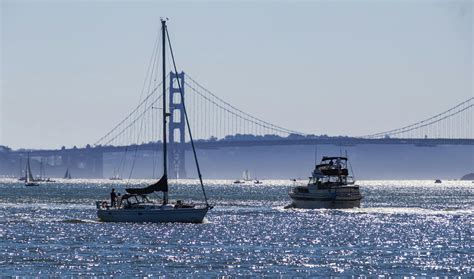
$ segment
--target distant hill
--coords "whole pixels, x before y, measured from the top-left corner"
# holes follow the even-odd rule
[[[474,173],[470,173],[465,175],[460,179],[463,180],[474,180]]]
[[[0,145],[0,152],[7,152],[11,151],[11,148],[8,147],[3,145]]]

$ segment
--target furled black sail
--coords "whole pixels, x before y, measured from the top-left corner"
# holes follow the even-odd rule
[[[150,194],[157,191],[168,192],[168,182],[167,178],[164,174],[159,181],[147,187],[143,188],[128,188],[124,190],[130,194],[134,194],[141,195]]]

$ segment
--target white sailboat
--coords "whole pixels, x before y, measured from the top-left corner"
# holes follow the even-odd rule
[[[25,172],[26,176],[25,181],[25,186],[39,186],[39,183],[35,182],[34,178],[31,171],[29,155],[28,155],[26,167]]]
[[[207,213],[213,207],[209,205],[204,187],[195,149],[187,114],[183,103],[185,117],[192,147],[198,174],[206,205],[200,206],[189,204],[185,204],[180,201],[173,203],[169,202],[168,195],[167,158],[167,150],[166,119],[169,115],[166,108],[166,38],[168,38],[168,42],[172,56],[174,69],[176,73],[178,72],[175,64],[166,24],[166,20],[161,18],[162,30],[163,80],[162,84],[163,88],[163,110],[163,175],[159,181],[145,188],[126,188],[127,194],[123,195],[119,201],[111,200],[111,205],[104,201],[96,201],[98,219],[107,222],[152,222],[156,223],[171,222],[202,223]],[[163,199],[162,203],[156,203],[150,200],[148,195],[157,192],[163,192]],[[178,78],[178,85],[182,97],[182,88]]]
[[[243,180],[246,181],[251,181],[250,174],[248,170],[245,170],[243,173]]]
[[[232,183],[237,184],[245,184],[247,182],[251,181],[249,172],[248,170],[244,170],[242,176],[242,180],[236,180]]]
[[[259,180],[258,179],[256,175],[256,170],[255,172],[255,177],[253,181],[254,184],[263,184],[263,182]]]
[[[55,182],[57,181],[50,179],[52,178],[46,177],[46,174],[44,164],[42,160],[40,163],[40,174],[37,180],[37,181],[42,182]]]

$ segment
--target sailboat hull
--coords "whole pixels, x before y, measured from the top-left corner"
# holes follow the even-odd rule
[[[160,208],[152,209],[101,209],[97,210],[97,214],[99,219],[104,222],[126,222],[143,223],[147,222],[156,223],[178,222],[183,223],[202,223],[208,211],[207,207],[203,208],[168,208],[162,209]]]

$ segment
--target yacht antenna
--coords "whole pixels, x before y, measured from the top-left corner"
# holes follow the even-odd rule
[[[316,140],[315,149],[315,164],[316,166],[318,162],[317,161],[317,142]]]

